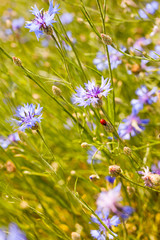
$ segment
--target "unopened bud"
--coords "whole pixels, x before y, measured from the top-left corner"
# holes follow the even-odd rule
[[[20,59],[16,57],[13,56],[12,59],[13,59],[13,63],[18,66],[21,67],[22,67],[22,63]]]
[[[99,176],[97,175],[93,175],[95,174],[89,176],[89,178],[90,181],[95,181],[99,179]]]
[[[150,174],[149,177],[150,182],[154,185],[152,186],[160,186],[160,175],[158,174]]]
[[[81,240],[80,234],[76,232],[72,232],[71,235],[72,240]]]
[[[89,145],[87,142],[83,142],[81,145],[82,148],[86,148],[90,146]]]
[[[52,86],[52,91],[55,96],[61,96],[62,92],[61,89],[55,86]]]
[[[52,26],[46,26],[48,27],[44,28],[44,32],[48,35],[52,35],[53,34],[53,30]]]
[[[109,166],[109,174],[111,174],[113,176],[118,176],[122,171],[120,167],[121,166],[116,165],[113,165]]]
[[[11,173],[16,171],[16,168],[14,164],[12,163],[14,162],[8,161],[7,162],[5,165],[7,172]]]
[[[102,33],[101,36],[102,40],[105,45],[112,45],[113,41],[112,43],[112,38],[108,35]]]
[[[126,155],[130,156],[132,152],[132,150],[128,147],[124,147],[123,150]]]

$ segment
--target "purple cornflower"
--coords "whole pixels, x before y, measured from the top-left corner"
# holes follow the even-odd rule
[[[143,175],[142,179],[144,180],[145,186],[152,187],[153,185],[150,179],[150,177],[152,173],[153,172],[150,172],[148,165],[145,169],[145,167],[141,168],[144,170],[142,171],[138,171],[139,174]]]
[[[71,23],[73,20],[73,14],[71,13],[63,13],[60,18],[61,21],[63,25],[65,25]]]
[[[151,166],[152,173],[159,174],[160,175],[160,161],[159,160],[157,166],[154,164]],[[158,166],[158,167],[157,167]]]
[[[76,39],[72,37],[72,35],[71,31],[67,31],[67,35],[69,39],[70,39],[73,44],[77,43],[76,42]],[[69,45],[64,41],[62,41],[64,47],[67,51],[71,51],[72,49],[70,45]]]
[[[146,46],[150,44],[151,42],[151,40],[149,39],[147,39],[144,37],[137,39],[133,45],[130,49],[132,51],[138,50],[139,51],[143,51],[144,46]]]
[[[6,149],[12,142],[16,142],[20,140],[18,133],[16,133],[18,132],[14,133],[10,135],[6,138],[2,136],[0,136],[0,146],[4,149]]]
[[[37,127],[37,123],[40,123],[42,118],[41,116],[42,116],[41,112],[43,108],[44,107],[40,107],[39,103],[37,108],[37,110],[35,105],[31,104],[29,105],[27,102],[27,106],[25,103],[23,108],[22,106],[21,106],[17,108],[15,117],[17,117],[17,119],[13,119],[19,127],[20,132],[21,131],[25,131],[23,130],[31,128],[33,129]]]
[[[140,133],[146,128],[142,125],[147,124],[148,124],[149,120],[150,119],[140,119],[136,114],[136,112],[133,108],[131,115],[130,115],[125,119],[122,121],[125,123],[121,123],[119,126],[118,131],[119,136],[123,139],[127,140],[131,139],[130,138],[131,135],[132,137],[139,133]]]
[[[19,30],[24,24],[24,22],[25,22],[23,17],[19,17],[21,18],[15,19],[12,21],[12,27],[13,31]]]
[[[139,12],[140,17],[144,19],[148,19],[148,17],[146,13],[153,15],[156,11],[156,9],[157,11],[159,7],[159,3],[156,1],[154,1],[150,3],[147,3],[145,8],[143,9],[145,10],[140,9]]]
[[[55,7],[53,7],[53,0],[50,0],[49,10],[46,12],[43,11],[43,9],[39,10],[35,4],[34,8],[33,6],[31,12],[35,17],[34,20],[30,21],[27,21],[26,25],[25,27],[30,29],[30,32],[35,32],[37,38],[39,41],[40,36],[43,35],[43,31],[47,31],[49,26],[53,27],[51,25],[57,21],[53,20],[55,16],[55,14],[57,14],[59,10],[59,5],[55,5]]]
[[[1,229],[0,230],[0,240],[27,240],[25,234],[19,229],[17,225],[12,223],[12,224],[9,225],[9,232],[7,235],[6,232]]]
[[[73,98],[74,104],[78,104],[78,106],[82,106],[86,107],[86,106],[91,104],[94,106],[100,105],[102,96],[107,97],[108,93],[113,89],[110,88],[111,84],[109,79],[108,78],[104,79],[102,75],[101,84],[101,86],[96,86],[96,85],[95,81],[88,81],[88,83],[85,83],[85,89],[81,86],[76,89],[76,94],[73,95]]]
[[[118,216],[124,219],[126,219],[132,214],[133,210],[133,208],[129,206],[123,206],[119,203],[122,199],[120,191],[121,189],[121,184],[118,184],[116,187],[106,192],[104,191],[100,193],[97,199],[96,204],[97,202],[97,207],[98,211],[102,211],[104,213],[108,213],[108,211],[112,211],[114,213]]]
[[[109,183],[113,184],[116,178],[115,177],[111,177],[110,175],[106,176],[105,178]]]
[[[135,93],[136,93],[136,95],[140,98],[136,99],[133,99],[131,102],[131,106],[132,104],[133,108],[137,114],[142,108],[143,110],[143,105],[146,104],[151,104],[157,101],[159,97],[155,96],[157,89],[155,86],[151,91],[148,91],[147,87],[144,85],[142,85],[141,88],[138,88]]]
[[[113,239],[114,237],[110,234],[108,233],[106,229],[95,216],[92,216],[91,218],[92,222],[97,223],[99,226],[99,230],[91,230],[91,233],[92,237],[98,240],[106,240],[107,235],[109,239]],[[109,217],[108,219],[109,213],[109,211],[104,214],[100,211],[97,211],[95,212],[98,216],[109,229],[111,229],[112,226],[118,226],[119,223],[120,225],[120,220],[118,216],[114,216],[110,219]],[[116,236],[118,235],[116,234],[112,231],[111,231],[115,237]]]
[[[111,69],[113,69],[117,68],[118,65],[122,63],[121,56],[124,55],[112,47],[110,46],[108,46],[109,53],[110,57]],[[108,69],[108,63],[107,56],[101,52],[99,51],[97,54],[96,58],[93,61],[93,62],[96,66],[99,71],[103,71],[104,69]],[[125,51],[124,47],[123,50],[124,51]]]

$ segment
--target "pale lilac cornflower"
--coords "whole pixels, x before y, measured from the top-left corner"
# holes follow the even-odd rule
[[[9,233],[7,234],[5,233],[7,232],[1,229],[0,230],[0,240],[27,240],[25,234],[20,230],[16,224],[12,223],[9,226]]]
[[[85,88],[84,88],[81,86],[76,89],[76,94],[73,95],[73,102],[74,104],[78,104],[78,106],[83,106],[85,107],[91,104],[95,107],[97,105],[101,102],[101,100],[102,96],[107,97],[108,93],[113,89],[110,88],[111,84],[109,79],[108,78],[104,79],[102,75],[101,82],[101,86],[97,86],[95,82],[96,81],[88,81],[88,83],[85,83]]]
[[[67,35],[69,39],[70,39],[73,44],[75,44],[76,43],[76,39],[72,37],[72,32],[71,31],[67,31]],[[62,41],[63,45],[66,50],[67,51],[71,51],[72,50],[71,46],[64,41]]]
[[[17,133],[10,134],[7,138],[2,136],[0,136],[0,146],[4,149],[6,149],[12,142],[16,142],[20,140],[18,133],[16,132]]]
[[[122,197],[120,192],[121,190],[121,184],[118,184],[116,187],[106,192],[106,191],[101,192],[98,197],[96,202],[98,211],[102,211],[104,213],[108,213],[109,210],[118,216],[125,220],[126,219],[133,213],[133,208],[129,206],[123,206],[118,202],[122,201]]]
[[[66,25],[72,22],[73,20],[73,14],[71,13],[63,13],[60,18],[61,21],[63,25]]]
[[[92,146],[87,152],[88,156],[87,163],[90,164],[91,164],[93,160],[93,163],[93,164],[98,163],[99,163],[102,161],[100,160],[101,156],[101,152],[99,151],[98,150],[95,146]],[[93,156],[93,159],[92,158]]]
[[[42,116],[41,112],[43,108],[44,107],[40,107],[39,103],[37,108],[37,110],[35,105],[31,104],[29,105],[27,102],[27,106],[25,103],[23,108],[22,106],[21,106],[17,108],[15,116],[17,118],[12,120],[19,126],[19,130],[22,131],[26,130],[24,129],[29,129],[29,128],[33,129],[37,127],[37,123],[40,123],[42,118],[41,116]]]
[[[113,69],[117,68],[118,65],[122,63],[121,56],[122,56],[124,55],[112,47],[110,46],[108,46],[108,49],[110,57],[111,69]],[[104,69],[108,69],[108,64],[107,55],[106,55],[99,51],[97,54],[96,58],[93,61],[93,62],[96,66],[99,71],[103,71]],[[125,51],[125,48],[122,48],[123,51]]]
[[[91,218],[92,222],[97,223],[99,226],[99,230],[92,230],[90,231],[91,235],[94,239],[101,240],[106,240],[106,237],[110,238],[108,239],[113,239],[114,237],[109,233],[108,233],[106,229],[95,216],[92,216]],[[95,212],[98,216],[109,229],[111,230],[111,227],[114,226],[118,226],[119,223],[120,225],[120,220],[118,216],[113,216],[111,219],[107,217],[109,217],[109,211],[104,214],[100,211],[95,211]],[[111,231],[116,238],[117,234],[112,231]]]
[[[156,1],[154,1],[150,3],[147,3],[143,11],[141,8],[139,11],[139,16],[144,19],[148,19],[148,17],[146,13],[153,15],[156,11],[156,9],[157,11],[159,7],[159,3]]]
[[[151,176],[152,172],[150,172],[148,165],[145,169],[145,167],[142,167],[143,171],[138,171],[139,174],[143,175],[142,179],[144,180],[145,186],[152,187],[153,185],[151,181],[150,180],[150,174]]]
[[[151,39],[147,39],[144,37],[140,37],[142,38],[137,39],[134,43],[132,47],[129,49],[132,51],[138,50],[138,52],[141,51],[143,51],[145,46],[149,45],[151,43]]]
[[[145,129],[144,125],[149,123],[149,119],[141,119],[135,114],[137,114],[135,110],[133,108],[131,115],[130,115],[125,119],[122,120],[123,123],[120,124],[118,129],[118,133],[121,139],[129,140],[131,136],[132,137],[140,133]]]
[[[34,20],[26,22],[26,28],[30,29],[30,32],[35,32],[37,38],[39,41],[40,36],[43,35],[43,31],[48,31],[49,27],[52,27],[52,24],[56,22],[57,21],[53,20],[55,16],[55,14],[57,14],[59,10],[59,5],[56,4],[54,8],[53,5],[53,0],[50,0],[49,6],[49,10],[46,12],[43,11],[43,9],[39,10],[35,4],[34,7],[32,7],[31,13],[35,16]]]
[[[135,92],[138,97],[138,99],[133,99],[131,100],[131,104],[136,113],[137,113],[141,110],[143,109],[143,105],[146,104],[150,105],[150,104],[154,103],[159,99],[157,98],[159,97],[155,96],[157,89],[155,86],[150,92],[145,85],[142,85],[140,89],[139,87]]]
[[[154,173],[160,175],[160,162],[159,160],[157,166],[154,164],[153,163],[151,167],[152,173]]]
[[[12,21],[12,27],[13,31],[16,31],[20,29],[24,24],[24,22],[25,22],[23,17],[19,17],[21,18],[15,19]]]

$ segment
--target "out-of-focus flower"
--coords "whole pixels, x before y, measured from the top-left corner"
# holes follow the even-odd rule
[[[157,166],[154,164],[152,164],[151,169],[153,173],[158,174],[160,175],[160,162],[159,160]]]
[[[35,32],[37,38],[39,41],[40,36],[43,35],[43,31],[47,32],[47,31],[51,30],[48,28],[53,26],[51,25],[57,21],[53,20],[55,16],[55,14],[57,14],[59,10],[59,5],[55,5],[55,7],[53,7],[53,0],[50,0],[49,10],[46,12],[43,11],[43,9],[39,10],[35,4],[34,8],[33,6],[31,12],[35,17],[34,20],[30,21],[27,21],[26,25],[25,27],[31,30],[29,31],[31,32]]]
[[[0,229],[0,240],[26,240],[26,237],[24,233],[19,229],[17,225],[12,223],[12,224],[9,225],[9,232],[7,235],[6,232],[4,230]]]
[[[24,24],[24,22],[25,22],[23,17],[19,17],[21,18],[15,19],[12,21],[12,27],[13,31],[16,31],[20,29]]]
[[[151,33],[150,34],[151,38],[152,37],[157,33],[160,31],[159,27],[156,25],[154,25],[154,26]]]
[[[145,169],[143,166],[143,169],[142,167],[143,171],[138,171],[139,174],[143,175],[142,179],[144,180],[145,186],[151,187],[155,186],[159,186],[160,184],[160,175],[157,173],[153,173],[150,171],[148,165]]]
[[[73,20],[73,14],[71,13],[63,13],[60,18],[60,19],[63,25],[64,24],[65,25],[71,23]]]
[[[119,136],[123,139],[129,140],[132,135],[132,137],[135,136],[137,134],[142,132],[142,131],[146,128],[142,125],[150,123],[149,122],[149,119],[141,119],[137,116],[135,111],[133,110],[131,114],[127,118],[122,120],[124,123],[122,123],[119,125],[118,132]]]
[[[72,35],[71,31],[67,31],[67,35],[69,39],[70,39],[73,44],[77,43],[76,42],[76,39],[72,37]],[[72,49],[70,45],[69,45],[64,41],[62,41],[64,47],[67,51],[71,51]]]
[[[104,79],[102,76],[101,82],[101,86],[96,86],[96,85],[95,81],[88,81],[88,83],[85,83],[85,89],[81,86],[76,89],[76,94],[73,95],[73,98],[74,104],[78,104],[78,106],[83,106],[85,107],[91,104],[94,106],[96,106],[100,103],[102,96],[107,97],[108,94],[111,90],[110,86],[111,86],[110,80],[108,78]]]
[[[111,177],[110,175],[106,176],[105,178],[109,183],[113,184],[116,178],[115,177]]]
[[[147,3],[144,9],[145,10],[140,9],[139,12],[140,17],[144,19],[148,19],[148,17],[146,13],[153,15],[156,11],[156,9],[157,11],[159,7],[159,3],[156,1],[154,1],[150,3]]]
[[[143,50],[144,46],[150,45],[149,44],[151,43],[151,39],[147,39],[144,37],[137,39],[133,45],[130,49],[132,51],[138,50],[139,51],[143,51],[144,49]]]
[[[27,102],[27,106],[25,103],[23,108],[22,106],[21,106],[17,108],[15,116],[17,118],[12,120],[19,126],[19,130],[22,131],[23,131],[30,128],[32,129],[36,129],[37,127],[37,123],[40,123],[42,118],[41,116],[42,116],[41,112],[43,108],[44,107],[40,107],[39,103],[37,108],[37,110],[35,105],[31,104],[29,105]]]
[[[99,230],[91,230],[91,233],[92,237],[98,240],[106,240],[106,237],[110,238],[108,239],[113,239],[114,237],[110,234],[108,233],[106,229],[95,216],[92,216],[91,218],[92,222],[97,223],[99,226]],[[113,216],[110,220],[109,215],[109,211],[104,214],[100,211],[97,211],[95,212],[98,216],[109,229],[111,230],[111,227],[114,226],[118,226],[119,223],[120,225],[120,220],[118,216]],[[118,235],[116,234],[112,231],[111,231],[115,237]]]
[[[112,47],[110,46],[108,46],[109,53],[110,57],[111,69],[113,69],[117,68],[118,65],[122,63],[121,56],[122,56],[124,55]],[[93,61],[93,62],[96,66],[99,71],[103,71],[104,69],[108,69],[108,63],[107,56],[101,52],[99,51],[97,54],[96,58]],[[124,51],[125,51],[125,48],[121,49]]]
[[[0,146],[4,149],[6,149],[12,142],[16,142],[20,140],[18,133],[14,133],[10,135],[6,138],[1,136],[0,137]]]
[[[151,104],[157,101],[159,97],[155,96],[157,89],[155,86],[150,92],[145,85],[142,85],[141,88],[138,88],[135,93],[136,93],[136,95],[140,98],[136,99],[133,99],[131,102],[131,106],[132,104],[133,108],[137,114],[140,110],[144,109],[143,108],[143,105],[146,104]]]
[[[119,203],[122,199],[120,191],[121,189],[121,184],[118,184],[116,187],[110,190],[105,192],[106,191],[101,192],[98,197],[96,203],[97,203],[97,207],[98,211],[100,211],[104,213],[108,213],[108,211],[112,211],[114,213],[118,216],[124,219],[127,219],[133,212],[133,208],[129,206],[123,206]]]
[[[92,146],[90,150],[87,151],[88,155],[88,159],[87,160],[88,164],[91,164],[92,162],[92,156],[93,158],[93,163],[100,163],[101,161],[100,160],[101,156],[101,152],[99,151],[98,150],[96,147]]]

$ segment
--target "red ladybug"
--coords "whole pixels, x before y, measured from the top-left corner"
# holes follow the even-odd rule
[[[100,122],[102,125],[106,125],[107,124],[106,120],[102,119],[101,118]]]

